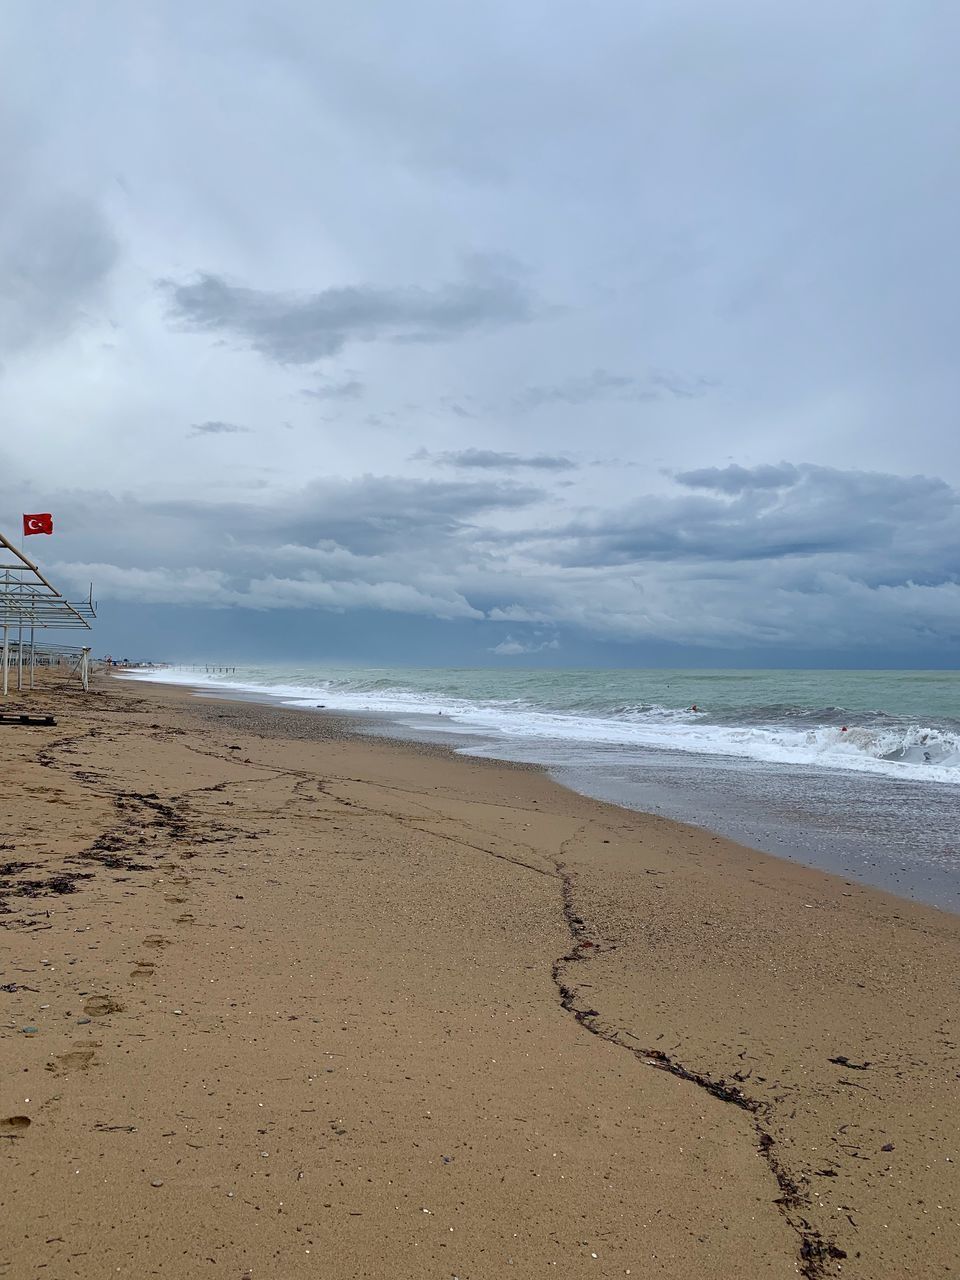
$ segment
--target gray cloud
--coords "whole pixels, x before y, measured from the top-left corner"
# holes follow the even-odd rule
[[[370,476],[351,481],[319,481],[253,502],[155,501],[43,490],[63,530],[69,529],[72,557],[49,566],[56,582],[81,590],[92,579],[100,599],[238,606],[263,612],[278,609],[374,610],[509,626],[507,635],[486,645],[500,657],[534,653],[564,642],[564,629],[604,640],[738,647],[744,645],[796,651],[841,648],[852,657],[875,646],[877,637],[935,659],[960,640],[960,494],[940,480],[798,465],[793,485],[704,496],[682,492],[645,496],[618,510],[588,512],[574,521],[553,520],[540,511],[535,527],[510,531],[498,523],[502,514],[521,514],[543,499],[539,491],[505,483],[438,482]],[[30,488],[19,487],[0,498],[29,501]]]
[[[654,561],[732,563],[853,556],[864,557],[855,569],[852,561],[841,562],[843,573],[876,579],[877,572],[897,576],[902,583],[935,573],[941,582],[950,579],[960,568],[954,548],[960,540],[960,496],[942,480],[923,476],[905,477],[805,465],[733,469],[707,473],[708,487],[722,491],[716,497],[688,496],[654,497],[543,532],[531,531],[531,540],[550,539],[550,553],[568,565],[628,565]]]
[[[278,609],[382,610],[441,619],[483,619],[483,610],[467,600],[457,583],[456,561],[465,556],[478,517],[531,505],[541,497],[538,490],[502,482],[440,482],[388,477],[363,477],[353,481],[317,481],[268,502],[248,503],[199,501],[153,502],[94,493],[64,492],[50,496],[61,527],[68,528],[78,557],[50,565],[52,574],[69,587],[92,580],[101,599],[128,602],[233,606],[264,611]],[[121,556],[112,529],[130,530]]]
[[[201,435],[247,434],[252,430],[248,427],[224,421],[212,420],[193,424],[192,425],[190,434],[194,436]]]
[[[547,405],[560,403],[575,406],[606,400],[614,400],[631,402],[654,401],[669,397],[688,399],[698,398],[706,394],[712,384],[706,379],[699,377],[687,378],[665,371],[653,372],[641,378],[611,373],[603,369],[596,369],[588,375],[568,378],[554,385],[529,386],[515,397],[516,408],[531,410]]]
[[[461,402],[451,397],[442,397],[440,402],[443,407],[459,418],[464,419],[474,419],[477,415],[469,409]]]
[[[301,394],[307,397],[322,400],[355,400],[361,397],[365,386],[360,380],[350,379],[338,383],[312,388],[304,388]]]
[[[170,318],[188,330],[229,335],[279,364],[311,364],[339,353],[348,343],[377,341],[432,343],[452,339],[466,333],[531,321],[537,309],[532,295],[519,279],[508,274],[501,264],[475,259],[465,279],[430,289],[419,286],[380,288],[372,286],[335,287],[311,294],[290,294],[243,287],[214,274],[202,274],[191,283],[159,282],[167,296]]]
[[[802,473],[798,468],[790,464],[783,463],[778,466],[766,465],[748,468],[733,464],[723,468],[712,467],[676,473],[675,479],[681,484],[694,489],[705,489],[733,494],[760,489],[789,487],[796,483]]]
[[[202,545],[214,565],[238,542],[257,545],[267,563],[278,547],[313,549],[334,544],[351,555],[366,557],[390,554],[409,559],[411,570],[420,564],[420,556],[461,536],[472,537],[481,520],[530,508],[544,497],[541,489],[504,480],[423,480],[406,477],[364,476],[351,479],[320,479],[250,501],[217,501],[212,498],[147,501],[101,493],[61,492],[56,498],[62,515],[58,524],[77,538],[87,559],[110,560],[113,541],[109,529],[138,528],[144,535],[138,563],[148,568],[189,562]]]
[[[548,471],[565,471],[575,469],[578,464],[565,456],[553,454],[521,455],[509,452],[468,448],[463,450],[430,453],[423,448],[412,455],[412,459],[429,461],[436,465],[468,469],[528,469]]]
[[[80,563],[54,564],[53,571],[71,582],[96,581],[101,598],[123,602],[218,608],[230,606],[262,611],[276,609],[321,609],[339,613],[360,609],[419,615],[442,620],[483,618],[459,593],[443,586],[432,592],[404,582],[340,579],[308,573],[285,577],[273,572],[239,581],[233,575],[191,566],[183,569],[123,567],[110,563]]]
[[[17,184],[7,188],[0,217],[0,349],[4,354],[62,340],[88,317],[87,308],[96,308],[103,302],[105,286],[118,257],[118,245],[111,230],[97,205],[77,197],[65,196],[41,204],[17,206],[12,197]]]

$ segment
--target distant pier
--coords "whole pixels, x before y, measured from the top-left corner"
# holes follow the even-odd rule
[[[178,669],[191,672],[195,672],[207,674],[236,674],[237,669],[236,666],[219,665],[198,665],[176,664]]]

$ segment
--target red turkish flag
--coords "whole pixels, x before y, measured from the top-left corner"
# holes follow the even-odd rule
[[[53,518],[51,513],[23,514],[23,532],[25,536],[36,534],[53,534]]]

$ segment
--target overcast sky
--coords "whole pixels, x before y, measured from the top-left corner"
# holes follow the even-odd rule
[[[199,6],[172,0],[6,0],[0,47],[0,529],[17,534],[22,511],[53,511],[58,531],[26,543],[56,581],[77,592],[93,579],[103,618],[96,644],[165,656],[306,656],[463,663],[730,662],[956,665],[960,635],[960,269],[959,6],[945,0],[772,4],[767,0],[485,0],[207,0]]]

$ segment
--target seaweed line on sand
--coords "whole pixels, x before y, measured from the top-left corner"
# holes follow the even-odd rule
[[[563,915],[573,942],[572,947],[552,964],[552,978],[559,991],[561,1005],[585,1030],[625,1050],[646,1066],[663,1071],[699,1087],[718,1100],[737,1107],[751,1116],[759,1152],[767,1164],[780,1190],[776,1203],[788,1224],[799,1238],[798,1274],[809,1280],[820,1280],[827,1275],[830,1264],[847,1258],[847,1253],[813,1226],[802,1213],[810,1205],[798,1182],[777,1158],[775,1139],[765,1126],[766,1107],[760,1100],[752,1098],[737,1086],[688,1069],[660,1049],[646,1049],[626,1043],[618,1030],[604,1027],[599,1021],[599,1010],[577,1004],[577,989],[566,979],[568,966],[585,962],[598,953],[583,919],[577,912],[574,901],[574,875],[558,858],[554,863],[561,886]]]

